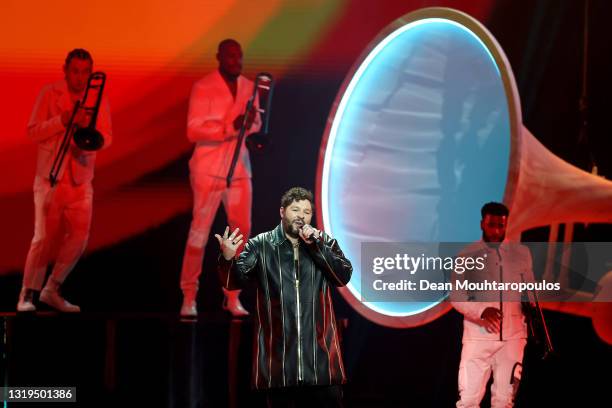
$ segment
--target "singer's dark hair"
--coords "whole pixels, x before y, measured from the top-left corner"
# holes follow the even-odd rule
[[[491,215],[500,216],[509,216],[509,210],[504,204],[496,202],[487,202],[481,209],[481,215],[483,220],[487,214]]]
[[[308,200],[311,204],[314,209],[314,201],[312,192],[308,190],[301,187],[293,187],[284,193],[281,199],[281,207],[286,208],[294,201]]]
[[[77,59],[88,60],[93,64],[93,59],[91,55],[87,50],[81,48],[78,48],[71,50],[68,54],[65,60],[65,65],[68,66],[72,60],[72,59],[77,58]]]

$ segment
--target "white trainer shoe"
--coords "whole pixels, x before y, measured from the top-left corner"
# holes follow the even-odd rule
[[[40,301],[45,303],[50,306],[62,312],[72,313],[76,313],[80,312],[80,307],[72,304],[66,300],[60,295],[58,291],[51,290],[45,287],[42,291],[40,295]]]
[[[193,318],[197,317],[198,314],[197,309],[197,304],[195,300],[184,298],[182,306],[180,312],[180,316],[182,317]]]
[[[224,300],[222,306],[223,310],[225,310],[232,314],[233,317],[241,317],[248,316],[249,312],[244,308],[240,301],[239,297],[241,290],[229,290],[223,289],[224,295]]]
[[[16,308],[18,312],[33,312],[37,309],[33,303],[33,295],[34,291],[32,289],[22,288],[19,297],[18,303]]]

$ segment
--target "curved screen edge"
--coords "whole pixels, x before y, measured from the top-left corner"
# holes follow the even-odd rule
[[[327,125],[320,149],[316,184],[317,188],[318,205],[321,210],[317,215],[319,224],[334,237],[339,232],[330,215],[330,169],[333,158],[337,134],[352,95],[365,71],[381,52],[401,34],[414,28],[432,23],[443,23],[455,26],[468,33],[475,38],[488,55],[502,80],[507,104],[511,137],[510,154],[504,201],[510,206],[513,199],[509,185],[517,182],[517,172],[513,165],[520,152],[517,134],[521,127],[520,107],[514,78],[508,62],[503,52],[493,37],[478,21],[463,13],[448,8],[428,8],[407,14],[386,27],[368,46],[350,70],[336,98],[328,119]],[[360,293],[352,282],[346,288],[340,288],[340,292],[353,308],[368,319],[382,325],[392,327],[412,327],[424,324],[436,318],[450,310],[450,305],[444,302],[433,302],[426,304],[414,304],[412,310],[399,312],[386,309],[375,303],[362,301]]]

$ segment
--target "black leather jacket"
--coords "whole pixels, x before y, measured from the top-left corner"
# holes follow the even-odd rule
[[[330,291],[330,286],[345,286],[350,279],[353,270],[350,261],[346,259],[336,241],[325,234],[319,242],[308,245],[300,241],[298,262],[294,258],[293,246],[285,236],[281,224],[271,231],[260,234],[249,240],[236,261],[227,261],[220,256],[219,271],[225,287],[232,289],[243,287],[249,280],[256,286],[256,301],[252,377],[252,386],[256,389],[265,389],[303,385],[322,385],[341,384],[346,381],[337,328]]]

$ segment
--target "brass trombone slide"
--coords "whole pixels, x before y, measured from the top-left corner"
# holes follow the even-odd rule
[[[257,110],[256,114],[263,114],[261,129],[259,133],[251,135],[250,138],[257,137],[257,141],[254,145],[255,148],[260,149],[265,145],[265,140],[267,136],[271,106],[271,102],[274,86],[274,80],[271,74],[263,72],[256,75],[253,92],[247,103],[244,116],[241,127],[239,132],[238,139],[233,155],[232,160],[226,179],[226,186],[230,186],[242,145],[246,135],[246,129],[248,114],[254,107],[255,98],[263,96],[265,104],[259,106]]]
[[[56,184],[64,161],[72,140],[78,148],[88,151],[95,151],[101,149],[104,144],[104,139],[101,133],[95,128],[106,80],[106,74],[102,72],[94,72],[89,77],[87,87],[82,101],[76,102],[65,133],[57,153],[52,164],[49,175],[51,186]],[[80,108],[90,113],[91,117],[89,125],[83,128],[79,127],[74,124],[74,119]],[[93,105],[88,104],[91,94],[90,94],[91,89],[97,91]]]

